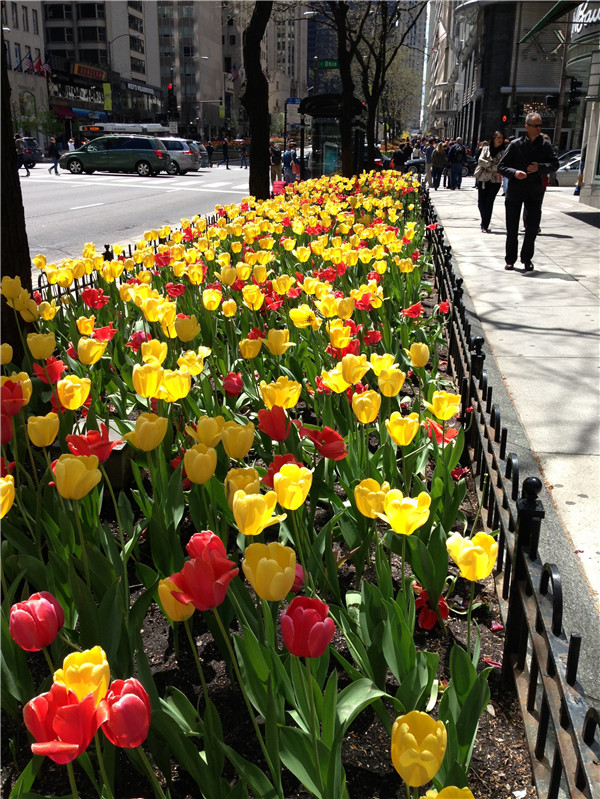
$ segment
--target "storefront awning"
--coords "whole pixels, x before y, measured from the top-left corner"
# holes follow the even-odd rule
[[[536,33],[544,28],[552,22],[561,17],[564,16],[581,4],[581,0],[578,2],[572,2],[565,0],[559,0],[550,10],[547,14],[536,23],[520,41],[519,45],[527,41]]]
[[[75,119],[75,115],[71,108],[65,107],[56,107],[51,110],[60,118],[63,119]]]

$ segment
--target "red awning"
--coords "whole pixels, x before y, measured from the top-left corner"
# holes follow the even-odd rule
[[[52,109],[55,114],[59,117],[63,119],[75,119],[76,117],[71,108],[67,107],[56,107]]]

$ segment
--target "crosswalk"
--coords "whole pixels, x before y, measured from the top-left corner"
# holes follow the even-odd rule
[[[43,169],[38,172],[31,171],[31,176],[21,181],[22,187],[26,190],[27,185],[52,182],[57,185],[66,185],[80,188],[84,186],[91,188],[95,186],[104,186],[121,189],[133,188],[137,189],[142,188],[155,190],[159,187],[167,193],[176,192],[197,192],[210,193],[217,190],[221,193],[241,194],[245,195],[249,194],[248,175],[247,171],[243,180],[233,175],[227,180],[214,180],[212,175],[205,172],[193,173],[183,176],[169,176],[161,174],[155,178],[144,178],[133,175],[102,173],[96,173],[92,175],[72,175],[68,172],[62,171],[59,178]]]

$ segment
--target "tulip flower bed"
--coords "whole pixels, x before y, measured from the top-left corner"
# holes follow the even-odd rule
[[[416,796],[433,786],[441,799],[471,796],[470,767],[481,717],[489,706],[494,635],[483,636],[488,665],[482,668],[482,640],[472,612],[491,600],[497,543],[479,527],[461,463],[467,414],[438,360],[448,306],[434,301],[416,183],[393,172],[304,182],[269,202],[247,201],[217,209],[218,221],[182,220],[181,230],[148,231],[133,253],[108,262],[87,244],[81,258],[56,265],[36,257],[50,284],[47,296],[29,296],[16,279],[2,278],[2,293],[18,324],[32,323],[23,364],[13,364],[11,348],[2,344],[2,710],[13,736],[12,796],[58,793],[84,797],[205,797],[211,799],[374,796],[375,769],[365,783],[351,779],[363,733],[387,753],[378,796]],[[94,285],[57,301],[51,285],[67,287],[84,274],[94,274]],[[111,465],[125,452],[130,456],[131,480],[113,486]]]

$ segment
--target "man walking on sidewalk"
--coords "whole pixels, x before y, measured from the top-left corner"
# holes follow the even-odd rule
[[[520,252],[520,259],[526,271],[531,271],[535,268],[532,262],[536,238],[540,225],[542,204],[545,189],[542,177],[556,171],[560,165],[550,142],[545,140],[541,134],[542,121],[538,113],[529,113],[525,120],[526,133],[509,144],[498,165],[499,173],[508,179],[505,204],[506,226],[507,231],[505,269],[512,270],[517,259],[519,222],[523,205],[526,211],[525,233]]]

